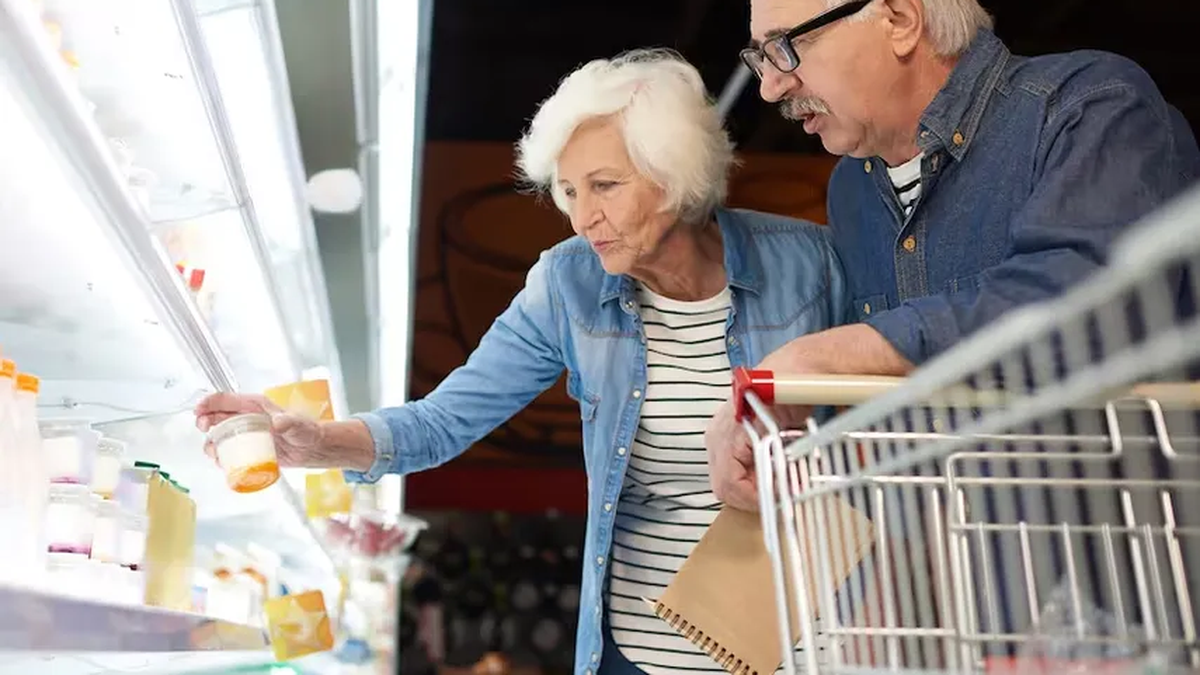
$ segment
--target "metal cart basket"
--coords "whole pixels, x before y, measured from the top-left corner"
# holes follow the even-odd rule
[[[1149,217],[1113,250],[1108,267],[1058,300],[1017,310],[905,379],[785,376],[762,371],[739,371],[734,375],[739,414],[753,442],[764,534],[772,561],[782,642],[785,672],[1163,672],[1163,668],[1200,669],[1197,627],[1200,563],[1200,326],[1194,304],[1200,294],[1200,188]],[[814,414],[805,406],[853,406],[838,416]],[[838,499],[861,517],[830,507]]]

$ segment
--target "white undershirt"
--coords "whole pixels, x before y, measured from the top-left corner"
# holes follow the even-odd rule
[[[732,296],[728,288],[713,298],[696,302],[682,302],[660,296],[638,285],[640,312],[646,335],[648,380],[643,405],[615,520],[608,608],[614,642],[626,658],[651,675],[686,672],[724,672],[717,663],[655,616],[642,598],[658,599],[718,513],[719,503],[711,492],[703,435],[707,422],[730,394],[731,372],[724,337]]]
[[[923,153],[896,167],[888,167],[887,171],[901,205],[906,218],[910,215],[922,191],[921,176],[921,161],[923,157]]]
[[[695,302],[676,301],[654,293],[638,284],[638,297],[646,338],[648,379],[639,421],[615,518],[607,606],[613,641],[624,657],[650,675],[706,672],[726,673],[716,662],[654,615],[643,598],[658,599],[718,514],[721,505],[711,491],[703,433],[710,418],[731,393],[731,368],[725,341],[732,294],[728,288],[712,298]],[[819,661],[823,662],[827,641],[817,620]]]

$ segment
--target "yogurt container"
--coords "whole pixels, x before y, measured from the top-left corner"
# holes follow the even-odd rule
[[[225,472],[227,485],[236,492],[247,493],[259,491],[275,483],[280,478],[280,471],[276,455],[274,438],[271,431],[271,417],[265,414],[252,413],[232,417],[214,426],[208,433],[208,439],[215,449],[218,461]]]
[[[93,468],[91,484],[93,493],[108,499],[113,498],[119,483],[126,446],[124,442],[113,438],[101,437],[97,444]]]
[[[50,483],[67,483],[87,485],[91,482],[94,461],[100,434],[92,429],[90,422],[85,420],[48,420],[38,423],[42,440],[42,451],[46,459]]]

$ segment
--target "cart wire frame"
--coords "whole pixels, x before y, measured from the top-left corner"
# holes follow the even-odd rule
[[[1104,269],[1053,301],[1017,308],[906,378],[778,375],[767,371],[737,370],[733,381],[737,414],[752,442],[765,544],[771,558],[784,672],[1002,672],[1174,666],[1200,670],[1197,601],[1190,588],[1200,576],[1200,331],[1194,300],[1200,297],[1200,186],[1146,218],[1116,244]],[[842,500],[871,520],[873,547],[862,560],[848,560],[846,522],[826,519],[830,499]],[[827,421],[816,419],[811,406],[853,406]],[[787,427],[783,416],[803,420],[800,429]]]

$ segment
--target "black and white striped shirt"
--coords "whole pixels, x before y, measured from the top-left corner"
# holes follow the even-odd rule
[[[919,153],[916,157],[896,167],[887,167],[888,173],[906,218],[910,215],[922,191],[921,176],[921,162],[924,155]]]
[[[730,366],[725,343],[725,328],[732,296],[728,289],[710,299],[696,302],[673,301],[639,286],[640,311],[647,339],[648,383],[615,521],[608,607],[614,642],[625,657],[651,675],[662,673],[724,672],[717,663],[655,616],[642,598],[658,599],[717,514],[720,505],[711,492],[703,435],[707,422],[730,394]]]

